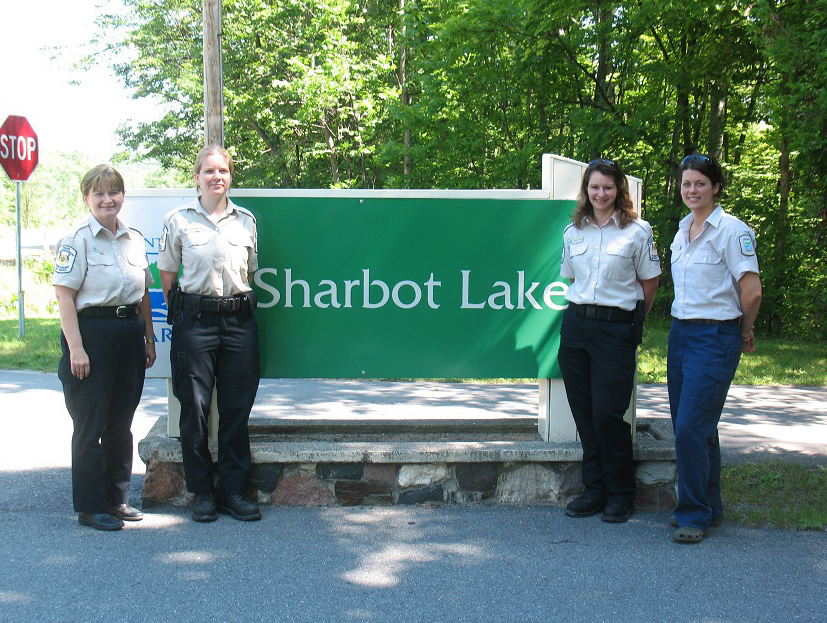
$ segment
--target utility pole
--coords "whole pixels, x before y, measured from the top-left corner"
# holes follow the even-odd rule
[[[223,89],[222,38],[222,0],[203,0],[202,10],[203,32],[203,71],[204,93],[205,146],[215,145],[224,146]]]

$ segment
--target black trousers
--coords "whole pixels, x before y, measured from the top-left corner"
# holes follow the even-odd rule
[[[248,311],[228,312],[202,312],[198,315],[190,310],[184,310],[179,313],[180,323],[173,324],[171,346],[171,360],[173,391],[181,406],[180,428],[184,471],[188,491],[192,493],[208,493],[213,491],[213,463],[208,444],[208,419],[213,388],[217,390],[217,403],[219,415],[218,446],[218,471],[221,489],[224,494],[240,494],[244,491],[251,463],[248,421],[256,397],[260,376],[260,365],[257,322],[254,315]]]
[[[631,323],[587,319],[576,315],[571,305],[564,313],[558,359],[569,403],[583,448],[582,477],[585,495],[593,499],[623,505],[633,503],[636,493],[631,426],[622,419],[629,406],[635,382],[635,346]]]
[[[74,425],[72,441],[72,481],[74,508],[76,512],[105,513],[109,506],[127,502],[132,469],[133,439],[130,430],[135,410],[140,402],[145,376],[144,318],[138,315],[125,318],[78,318],[84,348],[90,360],[90,375],[81,381],[71,373],[69,352],[65,336],[61,334],[62,357],[59,363],[58,375],[63,385],[65,403]]]

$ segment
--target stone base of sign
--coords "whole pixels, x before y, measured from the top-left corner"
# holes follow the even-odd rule
[[[416,504],[497,504],[562,506],[581,491],[580,474],[581,449],[578,443],[553,443],[542,441],[536,433],[483,431],[476,433],[397,431],[385,434],[309,433],[278,434],[256,433],[255,423],[251,420],[253,465],[248,495],[260,504],[303,506],[338,506]],[[674,507],[677,474],[672,433],[667,420],[639,418],[635,447],[638,487],[637,507],[644,509],[666,509]],[[143,506],[190,503],[184,482],[179,440],[167,436],[166,418],[162,416],[138,448],[147,469],[143,489]]]

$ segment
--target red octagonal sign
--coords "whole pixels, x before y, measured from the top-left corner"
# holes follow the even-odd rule
[[[26,118],[18,116],[10,115],[0,127],[0,163],[11,181],[26,181],[30,176],[38,164],[38,141],[37,136]]]

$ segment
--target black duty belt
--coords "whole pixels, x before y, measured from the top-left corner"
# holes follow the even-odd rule
[[[79,311],[77,315],[84,317],[103,317],[128,318],[139,314],[139,305],[134,305],[110,306],[98,306],[85,308]]]
[[[568,303],[572,307],[575,314],[584,318],[612,322],[632,322],[634,319],[634,311],[615,307],[584,304],[580,304]]]
[[[696,324],[703,324],[710,325],[714,324],[723,325],[741,325],[741,317],[727,320],[703,319],[680,319],[681,321]]]
[[[239,311],[249,299],[245,294],[241,294],[229,297],[209,297],[185,293],[181,293],[181,309],[189,310],[197,312],[212,312],[229,313]]]

